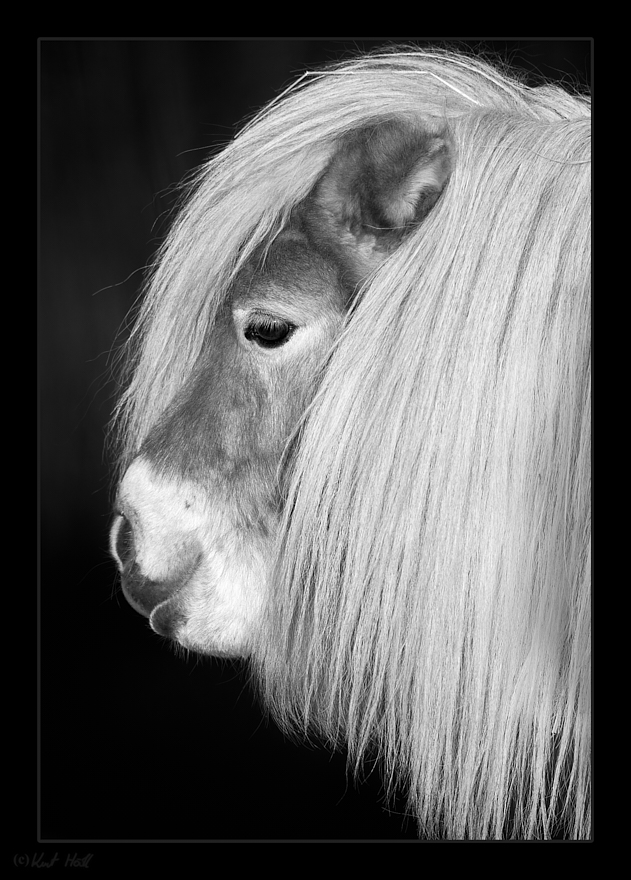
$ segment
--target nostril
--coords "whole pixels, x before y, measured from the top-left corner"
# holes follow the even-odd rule
[[[116,549],[119,557],[125,564],[134,553],[133,533],[131,525],[127,519],[123,517],[116,541]]]
[[[113,556],[117,562],[121,572],[127,564],[133,559],[135,552],[133,537],[133,531],[129,521],[124,515],[119,514],[113,524],[110,533],[110,549]]]

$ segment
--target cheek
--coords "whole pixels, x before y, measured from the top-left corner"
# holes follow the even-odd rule
[[[266,403],[262,415],[257,442],[264,455],[278,462],[289,440],[310,403],[319,385],[319,381],[315,364],[305,359],[296,359],[281,369],[277,368],[269,383]]]
[[[196,424],[191,434],[202,435],[206,444],[204,465],[209,472],[218,473],[232,484],[233,489],[253,479],[262,489],[275,475],[287,443],[319,386],[322,362],[333,340],[335,328],[323,326],[302,350],[270,353],[253,349],[245,352],[235,340],[222,339],[220,353],[215,347],[215,355],[221,354],[198,381],[191,408]]]

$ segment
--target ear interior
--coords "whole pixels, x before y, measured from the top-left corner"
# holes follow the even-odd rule
[[[307,225],[317,241],[335,253],[350,270],[355,284],[379,266],[400,243],[407,233],[421,223],[434,206],[447,183],[451,170],[450,145],[445,132],[439,134],[394,121],[365,128],[352,134],[344,141],[315,188],[306,205]]]

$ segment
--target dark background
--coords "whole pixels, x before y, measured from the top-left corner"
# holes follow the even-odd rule
[[[39,409],[38,808],[35,812],[32,784],[21,790],[27,813],[16,810],[19,837],[41,843],[27,852],[96,854],[99,840],[414,839],[414,825],[384,811],[377,772],[359,787],[346,777],[344,756],[288,743],[259,711],[241,665],[207,659],[181,660],[122,599],[107,551],[112,469],[104,441],[117,389],[112,373],[116,353],[128,334],[127,316],[139,292],[144,270],[167,229],[176,197],[173,185],[234,135],[242,123],[306,69],[390,42],[444,45],[444,41],[407,38],[312,40],[42,40],[39,44]],[[492,52],[532,76],[584,86],[590,83],[592,45],[589,40],[461,40],[448,45]],[[33,750],[24,757],[32,767]]]

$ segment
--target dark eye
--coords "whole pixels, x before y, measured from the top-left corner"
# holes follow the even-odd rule
[[[244,335],[246,339],[254,342],[258,345],[265,348],[274,348],[283,345],[290,337],[296,329],[294,325],[284,321],[272,319],[258,319],[252,322],[246,327]]]

